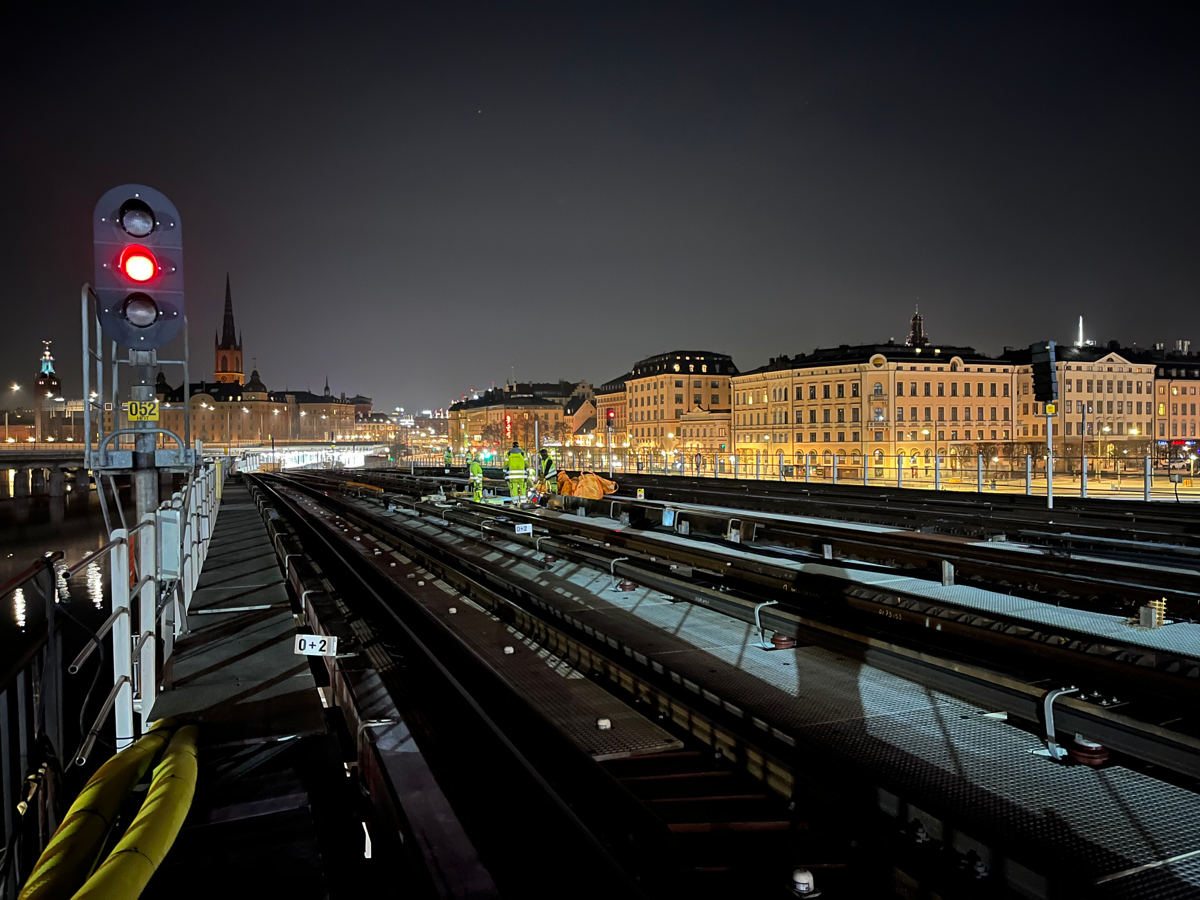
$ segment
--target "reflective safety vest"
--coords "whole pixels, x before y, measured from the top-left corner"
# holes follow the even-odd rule
[[[444,461],[446,466],[452,465],[453,455],[451,450],[447,449],[444,454]]]
[[[518,449],[509,450],[504,465],[506,472],[505,478],[509,480],[521,479],[525,479],[526,461],[524,453]]]
[[[483,470],[481,464],[476,460],[472,460],[469,466],[469,477],[472,482],[482,482],[483,478]]]
[[[557,468],[555,459],[552,455],[548,454],[545,458],[539,457],[539,464],[543,478],[549,480],[557,478]]]

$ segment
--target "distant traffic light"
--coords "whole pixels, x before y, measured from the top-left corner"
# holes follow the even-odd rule
[[[166,196],[150,187],[135,184],[117,187],[104,194],[96,206],[93,219],[95,279],[99,316],[105,335],[123,346],[136,349],[157,349],[170,341],[182,330],[184,319],[182,229],[178,211]]]
[[[1052,402],[1058,399],[1058,388],[1055,355],[1055,341],[1045,341],[1031,345],[1033,385],[1035,401],[1042,403]]]
[[[607,408],[606,414],[608,427],[612,428],[615,422],[615,410],[612,408]]]

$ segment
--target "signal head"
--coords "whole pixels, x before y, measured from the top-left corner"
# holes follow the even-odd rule
[[[157,349],[173,339],[183,327],[184,313],[182,230],[178,211],[166,196],[148,186],[133,184],[114,188],[102,196],[93,214],[95,286],[101,323],[106,333],[123,346],[138,349]]]

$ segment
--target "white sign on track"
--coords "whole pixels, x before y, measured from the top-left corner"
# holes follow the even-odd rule
[[[297,634],[295,640],[294,652],[299,655],[314,656],[337,656],[337,637],[311,634]]]

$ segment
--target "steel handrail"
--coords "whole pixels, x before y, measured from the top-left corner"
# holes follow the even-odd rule
[[[11,578],[0,587],[0,597],[5,596],[9,593],[35,577],[39,572],[43,571],[48,564],[62,559],[64,555],[63,551],[50,551],[36,563]]]
[[[127,542],[127,537],[119,537],[110,540],[75,564],[64,570],[63,577],[70,577],[79,572],[103,553],[110,550],[114,547]]]
[[[129,607],[123,607],[114,611],[96,631],[93,640],[88,641],[74,660],[68,667],[69,674],[76,674],[94,650],[98,648],[98,641],[107,635],[119,617],[123,614],[129,614]]]

